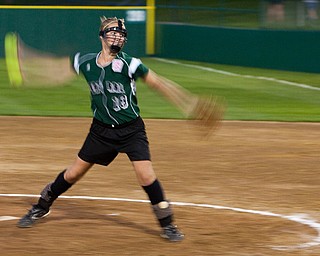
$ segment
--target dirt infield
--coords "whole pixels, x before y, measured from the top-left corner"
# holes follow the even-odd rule
[[[180,243],[169,243],[159,237],[160,230],[148,204],[141,200],[147,199],[142,189],[138,186],[130,163],[125,155],[121,155],[108,167],[95,166],[85,177],[53,205],[51,215],[40,223],[29,229],[20,229],[15,226],[17,219],[8,220],[2,216],[21,217],[36,199],[30,196],[39,194],[45,184],[54,179],[58,173],[72,162],[87,133],[91,120],[86,118],[4,117],[0,118],[0,255],[6,255],[156,255],[284,255],[320,255],[320,214],[319,210],[320,180],[319,170],[320,162],[320,123],[225,122],[213,136],[206,140],[200,140],[193,126],[186,121],[156,120],[145,120],[150,142],[154,167],[166,191],[167,196],[174,204],[176,222],[186,235],[186,239]],[[68,198],[72,196],[89,196],[89,198]],[[179,205],[178,202],[198,204],[194,205]]]

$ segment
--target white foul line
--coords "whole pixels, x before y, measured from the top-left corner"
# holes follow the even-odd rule
[[[18,217],[8,216],[0,216],[0,221],[5,221],[18,219]]]
[[[247,75],[243,75],[226,71],[221,70],[208,67],[205,67],[191,64],[187,64],[175,61],[165,59],[157,58],[152,58],[154,59],[163,62],[178,65],[194,68],[211,72],[213,72],[225,75],[238,77],[254,79],[270,81],[288,85],[299,87],[312,90],[316,90],[320,91],[320,88],[300,83],[292,82],[280,79],[278,79],[270,77],[259,76]]]
[[[172,205],[192,207],[207,208],[222,210],[228,210],[238,212],[260,215],[265,216],[276,217],[284,219],[291,221],[308,226],[313,229],[317,232],[317,236],[312,240],[308,242],[301,244],[293,246],[275,246],[271,248],[278,250],[286,250],[303,249],[320,245],[320,224],[306,215],[285,215],[274,213],[267,211],[262,211],[230,207],[207,204],[199,204],[184,202],[170,202]],[[85,196],[61,196],[58,198],[71,199],[99,200],[110,201],[135,202],[136,203],[150,203],[150,200],[131,199],[123,198],[101,197]],[[0,194],[0,197],[39,197],[39,195],[27,194]],[[17,219],[17,217],[9,216],[0,216],[0,221],[10,220]]]

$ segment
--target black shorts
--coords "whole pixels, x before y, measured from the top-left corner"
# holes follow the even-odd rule
[[[126,153],[131,161],[149,160],[151,159],[150,155],[149,144],[145,129],[144,123],[141,117],[140,117],[124,125],[114,127],[105,124],[94,118],[89,133],[83,145],[78,154],[79,157],[86,162],[98,164],[107,166],[112,162],[119,153]]]

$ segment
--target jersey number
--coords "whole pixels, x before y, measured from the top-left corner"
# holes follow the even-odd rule
[[[128,103],[127,96],[125,95],[121,95],[119,96],[114,96],[112,97],[113,105],[113,109],[116,111],[120,111],[122,109],[127,109],[128,107]]]

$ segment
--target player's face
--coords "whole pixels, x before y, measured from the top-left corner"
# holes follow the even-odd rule
[[[125,39],[125,34],[117,31],[109,31],[106,35],[106,42],[109,47],[114,46],[118,46],[122,48],[122,47],[124,44],[126,37]],[[108,27],[116,27],[119,25],[116,23],[111,23]],[[125,29],[124,25],[123,28],[124,29]]]

